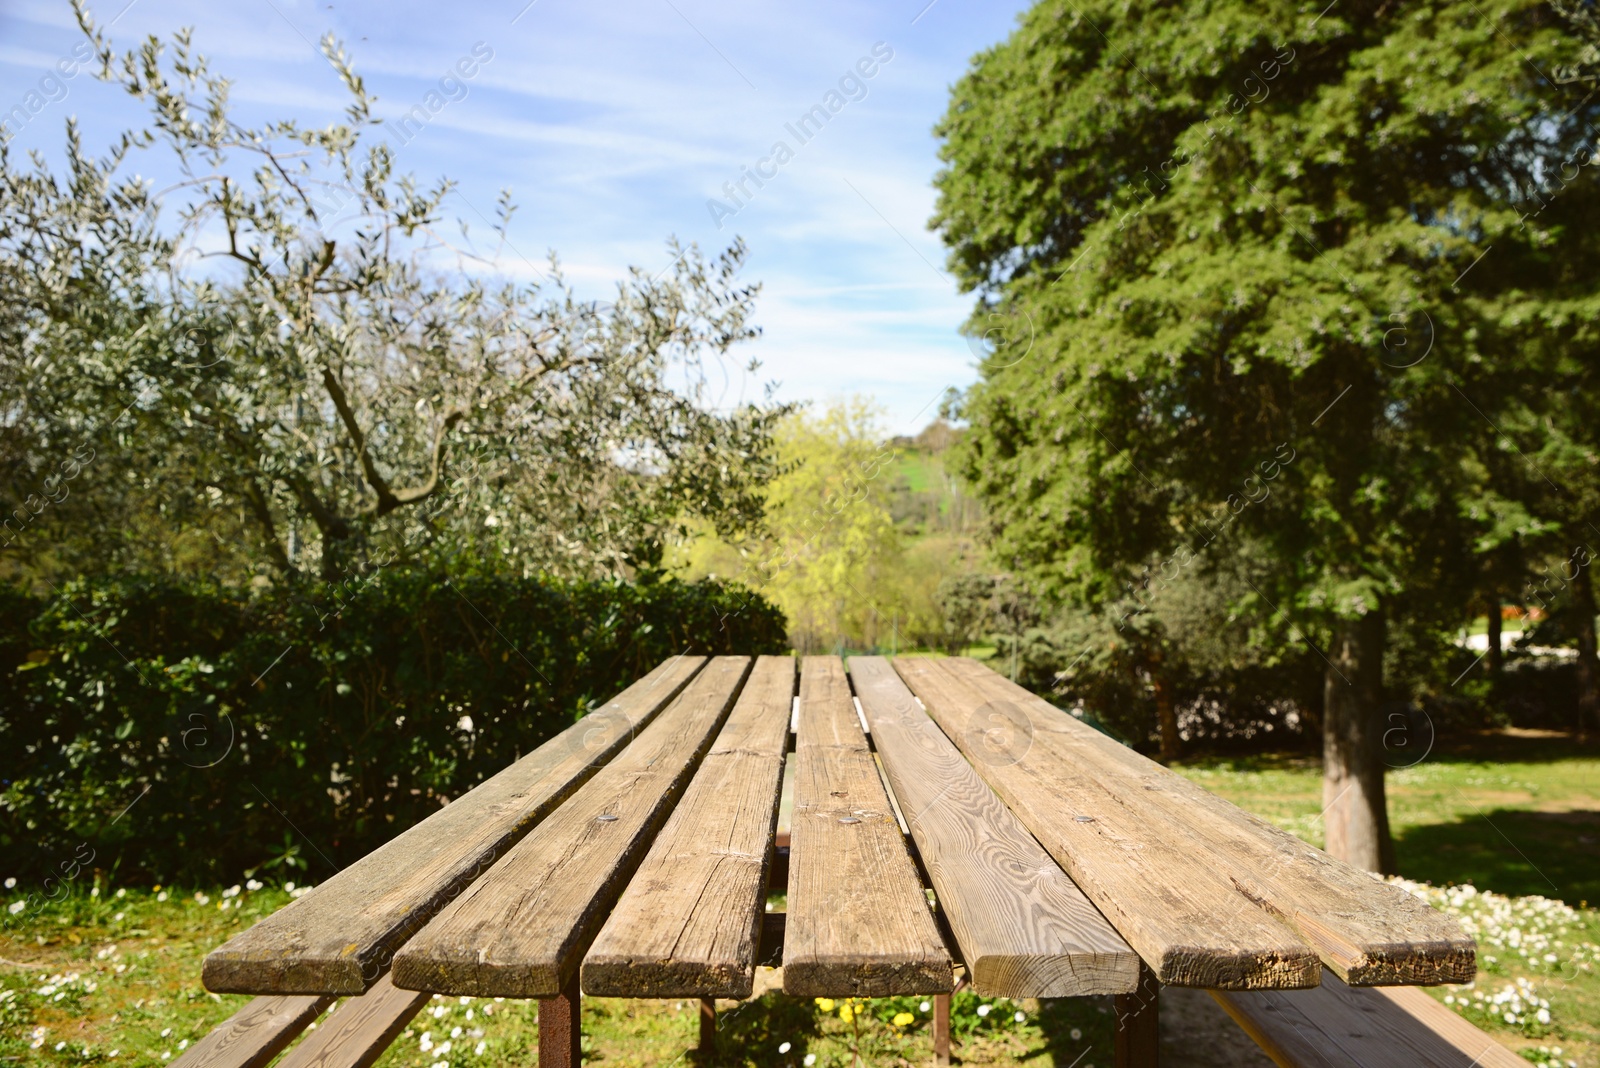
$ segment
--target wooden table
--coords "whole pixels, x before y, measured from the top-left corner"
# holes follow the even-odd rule
[[[749,998],[758,960],[782,961],[784,992],[804,996],[937,996],[936,1058],[948,1063],[948,993],[961,981],[988,997],[1116,996],[1118,1064],[1154,1064],[1157,991],[1162,983],[1239,991],[1316,987],[1325,966],[1350,986],[1464,983],[1475,974],[1474,946],[1450,917],[1213,796],[968,659],[852,657],[849,672],[838,657],[683,657],[670,660],[536,751],[210,954],[202,976],[209,990],[274,996],[252,1010],[270,1022],[320,1010],[329,995],[358,995],[280,1064],[370,1064],[432,993],[540,999],[540,1065],[577,1063],[580,996]],[[777,816],[786,762],[794,788],[789,851],[778,849]],[[768,892],[787,890],[787,913],[765,913]],[[705,1015],[702,1041],[713,1038],[714,1015]]]

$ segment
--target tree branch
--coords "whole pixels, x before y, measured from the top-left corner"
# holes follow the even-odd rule
[[[470,412],[471,406],[458,407],[447,412],[435,435],[428,478],[421,484],[396,490],[383,477],[369,449],[366,436],[341,382],[330,365],[324,364],[322,374],[324,386],[352,442],[365,479],[378,499],[368,512],[381,518],[401,507],[425,500],[436,492],[444,475],[448,435]],[[601,362],[604,357],[592,356],[551,363],[541,360],[540,365],[521,376],[502,396],[513,394],[549,375]]]
[[[262,489],[253,477],[247,477],[243,481],[243,495],[262,530],[268,553],[275,567],[286,576],[297,577],[299,573],[290,560],[278,536],[274,519]]]

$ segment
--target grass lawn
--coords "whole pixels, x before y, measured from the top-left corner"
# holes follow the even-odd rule
[[[1438,906],[1456,910],[1480,941],[1480,975],[1474,986],[1434,992],[1537,1063],[1551,1061],[1538,1048],[1561,1047],[1560,1062],[1600,1068],[1600,978],[1595,974],[1600,913],[1584,904],[1600,897],[1600,751],[1579,752],[1564,738],[1508,734],[1467,738],[1390,777],[1390,801],[1401,876],[1438,885],[1470,884],[1476,891],[1426,891]],[[207,994],[197,982],[204,952],[290,900],[284,887],[118,889],[103,878],[93,889],[81,878],[58,903],[0,914],[8,922],[0,946],[0,1061],[45,1065],[164,1065],[248,999]],[[650,1065],[850,1065],[857,1049],[864,1064],[930,1064],[929,1013],[917,998],[828,1007],[769,993],[745,1003],[722,1005],[720,1053],[707,1062],[688,1052],[697,1038],[697,1008],[692,1002],[585,999],[585,1047],[593,1064]],[[1105,1066],[1111,1063],[1111,1017],[1104,999],[990,1003],[958,994],[957,1059],[969,1065]],[[533,1004],[440,997],[429,1004],[378,1064],[383,1068],[486,1068],[534,1063],[535,1012]],[[1189,761],[1177,769],[1220,794],[1307,838],[1319,842],[1320,781],[1315,761],[1282,756]],[[30,888],[19,884],[0,897],[13,908]]]

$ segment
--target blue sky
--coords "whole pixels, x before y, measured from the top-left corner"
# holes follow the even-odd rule
[[[498,190],[509,185],[520,207],[499,272],[529,281],[553,248],[583,296],[603,300],[630,263],[655,271],[670,264],[664,241],[673,234],[714,252],[738,233],[752,248],[746,277],[765,284],[757,318],[765,336],[747,350],[765,364],[754,381],[732,381],[730,392],[755,397],[763,380],[775,379],[789,400],[869,393],[885,407],[891,431],[913,431],[931,419],[940,392],[973,380],[975,355],[957,329],[973,302],[943,273],[943,246],[926,227],[934,202],[930,181],[938,166],[932,128],[973,53],[1006,37],[1025,4],[1009,0],[900,0],[798,4],[709,0],[534,0],[474,0],[451,5],[310,0],[133,0],[91,4],[119,47],[188,25],[215,69],[233,79],[236,114],[247,122],[288,115],[320,124],[337,118],[346,98],[315,43],[328,30],[342,38],[386,118],[397,118],[422,101],[459,60],[492,52],[448,103],[402,146],[394,136],[398,167],[426,181],[446,174],[461,182],[453,211],[473,224],[491,215]],[[11,110],[81,40],[66,0],[0,0],[0,108]],[[65,117],[77,114],[94,149],[142,117],[135,104],[85,73],[51,88],[54,99],[14,135],[13,150],[36,148],[58,157]],[[831,103],[839,110],[804,145],[789,127],[814,105]],[[772,149],[781,140],[794,155],[779,166]],[[742,206],[723,189],[745,178]],[[759,188],[744,173],[759,165],[768,176]]]

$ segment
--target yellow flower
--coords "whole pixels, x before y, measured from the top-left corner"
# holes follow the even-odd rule
[[[815,1003],[826,1013],[831,1013],[835,1007],[835,1003],[832,999],[826,998],[816,998]]]
[[[899,1012],[893,1018],[894,1026],[903,1027],[911,1024],[916,1020],[912,1013],[905,1012]]]
[[[853,1017],[853,1009],[849,1004],[839,1007],[839,1017],[843,1022],[850,1023]]]

